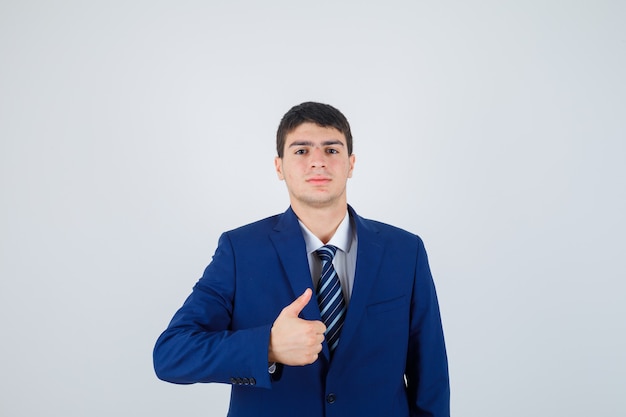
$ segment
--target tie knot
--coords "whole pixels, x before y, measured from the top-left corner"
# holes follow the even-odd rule
[[[325,263],[331,261],[334,257],[338,248],[332,245],[326,245],[316,250],[316,255],[320,258],[323,263]]]

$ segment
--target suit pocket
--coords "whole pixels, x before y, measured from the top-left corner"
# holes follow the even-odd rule
[[[373,336],[384,346],[388,346],[390,339],[396,342],[405,343],[408,326],[408,312],[409,308],[408,297],[403,295],[367,306],[367,318],[366,325],[369,331],[373,332]]]
[[[391,315],[395,314],[399,314],[399,312],[406,304],[407,295],[403,295],[387,300],[375,303],[367,306],[367,312],[370,317],[375,318],[375,317]]]

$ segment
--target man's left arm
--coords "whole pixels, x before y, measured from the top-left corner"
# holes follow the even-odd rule
[[[429,266],[426,252],[421,238],[418,247],[415,275],[411,305],[409,349],[406,372],[407,386],[412,417],[450,417],[450,392],[447,357],[436,291]]]

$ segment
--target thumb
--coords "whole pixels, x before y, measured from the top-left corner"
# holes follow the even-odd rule
[[[284,308],[282,312],[286,313],[290,316],[297,317],[310,300],[312,295],[312,290],[308,287],[304,292],[289,305]]]

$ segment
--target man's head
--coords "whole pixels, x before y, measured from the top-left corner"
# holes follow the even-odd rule
[[[344,135],[346,140],[348,155],[352,155],[352,137],[349,123],[344,115],[338,110],[330,105],[313,102],[305,102],[291,108],[283,117],[278,127],[276,144],[278,157],[282,158],[284,153],[285,141],[286,136],[300,125],[307,122],[316,124],[321,127],[328,127],[336,129]]]
[[[285,181],[290,197],[291,206],[299,216],[307,210],[334,208],[345,211],[347,203],[346,190],[347,179],[351,178],[355,162],[355,156],[352,152],[352,138],[347,120],[337,109],[325,104],[307,102],[294,107],[283,117],[277,133],[277,150],[279,155],[275,159],[275,168],[279,179]]]

